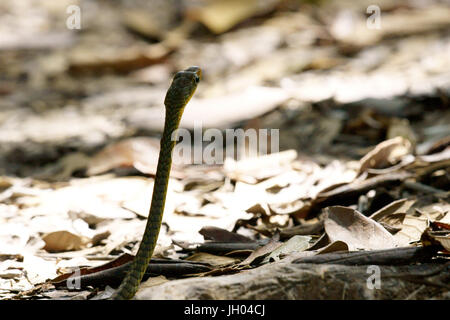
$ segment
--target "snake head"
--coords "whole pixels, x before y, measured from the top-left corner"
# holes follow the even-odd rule
[[[193,66],[181,71],[177,72],[172,81],[172,83],[167,92],[164,103],[167,108],[176,109],[180,109],[182,110],[189,101],[193,95],[201,78],[202,72],[200,68],[195,66]]]

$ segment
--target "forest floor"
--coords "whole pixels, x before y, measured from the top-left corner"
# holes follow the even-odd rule
[[[174,73],[194,64],[202,67],[203,77],[182,118],[181,126],[193,134],[194,140],[181,142],[192,154],[175,154],[159,242],[137,299],[449,299],[450,198],[450,6],[443,1],[376,1],[381,14],[379,21],[367,10],[373,1],[323,1],[318,5],[282,0],[248,1],[214,0],[196,6],[193,1],[33,1],[3,0],[0,4],[0,264],[0,299],[105,299],[116,288],[139,245],[148,215],[164,117],[164,96]],[[253,157],[249,142],[235,146],[235,139],[220,144],[242,154],[233,158],[218,157],[213,165],[206,162],[209,142],[203,133],[215,128],[224,138],[227,128],[268,132],[273,153]],[[67,27],[77,22],[66,8],[75,4],[81,8],[80,30]]]

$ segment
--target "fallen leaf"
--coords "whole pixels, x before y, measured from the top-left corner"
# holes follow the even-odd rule
[[[400,200],[396,200],[375,212],[371,215],[368,217],[376,221],[382,220],[383,218],[393,214],[400,213],[407,213],[408,211],[412,206],[415,202],[415,200],[401,199]]]
[[[336,252],[349,251],[349,247],[348,246],[345,242],[338,240],[339,241],[335,241],[322,248],[317,250],[317,254],[323,254],[332,252]]]
[[[28,254],[24,255],[23,267],[27,275],[27,280],[33,284],[42,283],[49,279],[50,279],[56,276],[56,261],[49,261],[42,258],[38,257]]]
[[[240,263],[240,265],[249,265],[257,259],[266,255],[272,252],[283,244],[282,242],[279,242],[277,238],[273,238],[265,245],[253,251],[245,260]]]
[[[411,152],[411,142],[404,138],[399,136],[395,138],[384,141],[379,144],[371,151],[360,160],[360,168],[358,174],[359,175],[368,169],[372,169],[374,168],[378,169],[387,167],[396,163],[403,157]]]
[[[224,229],[212,226],[205,226],[198,232],[203,236],[205,240],[212,240],[218,242],[253,242],[255,241],[247,237],[234,232],[231,232]]]
[[[262,263],[267,263],[271,261],[276,261],[280,260],[281,256],[289,254],[293,252],[300,252],[306,250],[310,246],[310,242],[312,238],[309,236],[304,236],[296,235],[271,252],[272,253],[265,258]]]
[[[90,241],[90,239],[72,233],[68,231],[56,231],[47,234],[42,237],[42,239],[45,243],[45,247],[43,249],[49,252],[59,252],[66,251],[79,250],[85,248]]]
[[[326,214],[324,222],[325,231],[331,242],[340,240],[346,243],[351,251],[362,249],[372,250],[392,248],[398,246],[393,236],[383,227],[378,223],[371,219],[366,217],[356,210],[347,207],[335,206],[326,208]]]
[[[446,235],[448,236],[434,236],[433,238],[439,242],[445,249],[448,252],[450,252],[450,235]]]
[[[273,9],[275,5],[280,1],[278,0],[263,1],[253,0],[248,0],[244,1],[236,0],[212,0],[214,1],[209,1],[203,6],[196,9],[191,9],[189,15],[191,18],[201,22],[210,30],[216,34],[220,34],[227,31],[239,23],[253,16],[268,12]]]
[[[203,252],[197,252],[199,253],[195,253],[184,260],[191,261],[207,263],[213,266],[221,266],[219,267],[230,265],[235,263],[239,260],[238,259],[224,256],[220,256],[207,253]]]
[[[401,226],[401,230],[394,235],[394,237],[397,243],[404,246],[408,245],[412,242],[419,241],[421,236],[428,226],[428,219],[423,217],[417,217],[409,215],[406,215],[403,220]]]

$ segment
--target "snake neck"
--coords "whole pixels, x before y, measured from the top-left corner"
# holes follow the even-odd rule
[[[172,161],[172,152],[175,145],[176,141],[172,139],[172,135],[178,128],[181,115],[172,112],[166,112],[166,116],[163,134],[160,143],[160,150],[152,197],[151,207],[149,213],[149,221],[155,218],[162,218],[162,216],[164,209],[170,173]]]
[[[182,108],[177,112],[171,111],[170,108],[166,108],[166,116],[163,133],[161,140],[160,150],[156,174],[154,184],[151,205],[144,234],[140,246],[127,275],[121,285],[112,297],[113,300],[131,299],[135,294],[144,275],[156,245],[163,216],[172,160],[172,152],[176,141],[172,139],[172,135],[178,127],[181,118]]]

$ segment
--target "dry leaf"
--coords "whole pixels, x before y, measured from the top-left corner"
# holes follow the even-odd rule
[[[370,218],[376,221],[378,221],[390,215],[398,213],[407,213],[408,211],[415,202],[415,200],[401,199],[399,200],[393,201],[393,202],[380,209],[374,213],[368,218]]]
[[[90,241],[90,239],[72,233],[68,231],[58,231],[52,232],[47,234],[42,237],[42,239],[45,243],[45,247],[43,249],[49,252],[59,252],[66,251],[79,250],[85,248]]]
[[[224,256],[220,256],[207,253],[203,252],[197,252],[199,253],[195,253],[186,259],[186,260],[191,261],[207,263],[213,266],[223,266],[230,265],[235,263],[239,260],[238,259]]]
[[[262,14],[271,10],[280,0],[261,1],[255,0],[248,0],[244,1],[236,0],[214,0],[208,2],[206,5],[190,12],[190,16],[195,19],[202,22],[205,26],[213,32],[219,34],[227,31],[239,23],[253,16]]]
[[[254,242],[254,240],[240,234],[233,232],[220,228],[212,226],[206,226],[199,230],[199,233],[203,236],[205,240],[212,240],[218,242]]]
[[[383,227],[378,223],[366,217],[356,210],[347,207],[337,206],[328,207],[324,224],[325,230],[331,242],[340,240],[346,243],[351,251],[362,249],[372,250],[392,248],[398,246],[392,235]]]
[[[446,235],[448,236],[433,236],[433,238],[439,242],[445,249],[448,252],[450,252],[450,235]]]
[[[420,240],[421,236],[428,226],[428,219],[423,217],[417,217],[409,215],[406,215],[403,220],[401,227],[402,229],[394,235],[395,241],[400,245],[406,246],[413,242]]]
[[[279,242],[277,238],[273,238],[265,245],[253,251],[245,260],[240,263],[240,265],[249,265],[258,258],[268,254],[272,252],[283,244],[282,242]]]
[[[403,157],[411,152],[411,143],[406,139],[402,137],[397,137],[382,142],[360,160],[360,167],[358,175],[370,168],[371,169],[375,168],[377,169],[386,167],[394,164],[398,161]]]
[[[296,235],[271,252],[272,253],[265,258],[262,263],[266,263],[272,261],[277,261],[281,259],[281,255],[286,255],[295,252],[300,252],[306,250],[310,246],[310,242],[312,238],[309,236],[304,236]]]
[[[317,254],[323,254],[332,252],[345,251],[349,251],[349,247],[348,246],[345,242],[341,241],[337,240],[339,241],[335,241],[322,248],[317,250]]]

